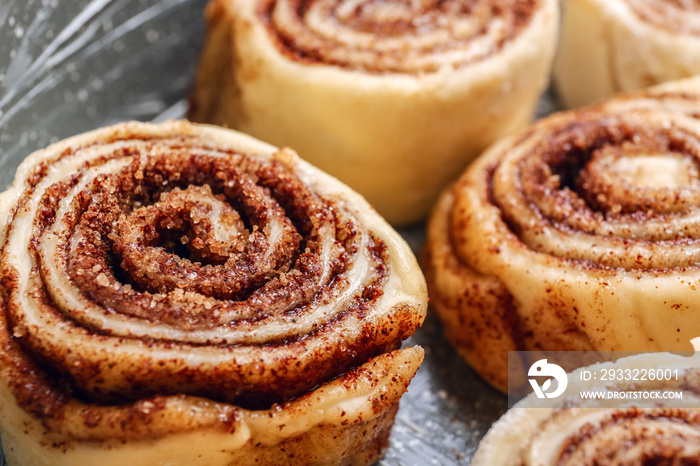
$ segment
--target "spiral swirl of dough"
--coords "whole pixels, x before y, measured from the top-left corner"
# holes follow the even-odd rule
[[[60,416],[68,395],[99,404],[129,403],[154,397],[189,395],[249,407],[264,407],[297,397],[377,355],[393,351],[420,326],[425,312],[425,289],[415,261],[402,239],[353,191],[299,159],[288,149],[279,150],[236,132],[172,121],[162,126],[128,123],[72,138],[30,156],[20,168],[14,186],[2,196],[2,212],[9,220],[2,237],[3,370],[13,367],[20,373],[10,384],[19,403],[39,417]],[[47,401],[40,407],[33,403],[39,397]]]
[[[463,355],[490,381],[504,390],[506,386],[507,351],[537,349],[560,350],[685,350],[700,321],[695,295],[700,272],[700,176],[700,125],[697,118],[699,81],[694,80],[612,100],[600,106],[555,115],[489,149],[443,197],[429,226],[427,267],[434,305],[446,324],[446,333]]]

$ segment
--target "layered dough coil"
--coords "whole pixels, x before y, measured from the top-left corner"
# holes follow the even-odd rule
[[[127,123],[76,136],[34,153],[19,167],[14,185],[0,197],[2,226],[0,274],[0,424],[5,453],[10,466],[97,464],[169,465],[288,464],[370,464],[385,448],[398,401],[422,360],[421,348],[396,349],[422,324],[427,300],[424,279],[407,245],[360,197],[346,186],[299,159],[292,150],[275,148],[233,131],[176,121],[159,125]]]
[[[693,1],[671,0],[568,0],[564,3],[561,41],[554,68],[554,80],[563,104],[568,107],[578,107],[604,99],[617,92],[639,89],[700,74],[700,3]]]
[[[601,105],[551,116],[488,149],[440,199],[429,225],[425,265],[432,305],[443,321],[447,337],[485,379],[504,391],[507,387],[507,352],[519,350],[597,350],[604,351],[687,350],[700,325],[700,310],[697,297],[700,284],[700,120],[700,80],[696,79],[658,87],[643,93],[620,97]]]
[[[391,223],[408,223],[424,218],[443,187],[457,176],[471,159],[498,137],[529,122],[539,96],[546,85],[556,37],[558,3],[554,0],[486,1],[434,0],[411,2],[391,0],[371,1],[335,0],[212,0],[207,9],[209,31],[191,101],[191,120],[226,125],[278,145],[294,147],[302,157],[342,180],[365,196]]]
[[[578,466],[595,465],[599,466],[656,464],[691,465],[700,463],[700,358],[697,354],[691,357],[666,353],[653,353],[622,358],[615,362],[588,366],[569,374],[567,388],[563,395],[554,399],[540,400],[531,395],[512,407],[489,431],[480,444],[471,464],[475,466],[498,465],[503,466]],[[619,373],[621,380],[602,382],[598,380],[582,380],[582,371],[592,374]],[[649,380],[645,377],[636,377],[640,380],[623,380],[627,377],[658,370],[664,371],[672,376],[664,380]],[[580,392],[596,393],[600,396],[598,400],[582,399]]]

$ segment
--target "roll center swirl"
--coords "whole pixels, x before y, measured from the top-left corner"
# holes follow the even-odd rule
[[[619,173],[621,178],[628,183],[641,187],[650,188],[666,187],[673,188],[688,187],[697,176],[697,170],[694,164],[679,154],[641,154],[634,156],[624,156],[617,158],[613,156],[611,161],[613,173]]]
[[[668,30],[673,33],[681,33],[696,36],[700,36],[700,23],[698,20],[698,14],[700,14],[700,1],[696,0],[626,0],[626,3],[633,13],[643,20],[657,27]]]
[[[276,45],[292,59],[307,62],[323,63],[351,69],[358,69],[375,72],[408,73],[429,73],[445,68],[458,68],[486,58],[495,53],[527,26],[539,5],[539,0],[520,0],[516,2],[468,0],[388,0],[378,1],[356,0],[267,0],[261,14]]]
[[[219,265],[231,260],[235,260],[235,255],[243,252],[249,232],[238,213],[219,196],[214,196],[209,186],[198,187],[190,186],[184,190],[177,188],[170,192],[162,194],[160,200],[151,206],[140,208],[121,221],[119,227],[122,242],[130,244],[151,247],[158,245],[176,255],[206,264]]]
[[[641,121],[646,116],[611,115],[604,121],[590,120],[584,115],[578,119],[560,123],[559,127],[546,137],[534,136],[523,141],[522,148],[507,154],[505,161],[495,168],[492,185],[492,201],[500,208],[509,227],[532,249],[564,258],[584,260],[601,265],[627,268],[685,266],[697,263],[699,250],[690,241],[700,233],[697,227],[697,207],[700,203],[700,142],[689,127],[671,125],[663,117],[647,125]],[[656,248],[673,248],[677,256],[659,254]],[[675,266],[670,257],[680,258]]]

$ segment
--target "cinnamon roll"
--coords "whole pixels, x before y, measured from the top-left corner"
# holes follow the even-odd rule
[[[564,2],[561,41],[554,68],[554,80],[563,104],[568,107],[577,107],[601,100],[617,92],[639,89],[700,74],[700,3],[693,1],[671,0],[568,0]]]
[[[555,399],[539,400],[533,394],[513,406],[489,431],[481,442],[473,459],[472,466],[515,466],[536,465],[540,466],[595,465],[601,466],[651,464],[696,465],[700,460],[700,359],[697,355],[690,357],[665,353],[657,353],[626,357],[615,362],[588,366],[569,374],[567,388],[563,395]],[[659,368],[672,375],[667,379],[643,380],[625,380],[625,374],[636,374]],[[582,371],[601,374],[613,371],[623,376],[614,381],[582,380]],[[581,392],[597,393],[601,396],[594,400],[581,398]]]
[[[504,391],[507,386],[507,352],[519,350],[685,351],[700,326],[700,308],[697,297],[700,274],[700,128],[700,79],[693,79],[614,99],[601,105],[551,116],[489,148],[440,199],[429,225],[425,261],[431,303],[445,325],[446,335],[466,360],[489,382]]]
[[[366,197],[389,222],[400,224],[424,219],[439,193],[477,154],[498,137],[529,122],[539,96],[546,85],[557,31],[557,1],[553,0],[486,1],[430,0],[411,2],[391,0],[212,0],[207,9],[209,31],[191,101],[190,118],[196,121],[226,125],[278,145],[294,147],[303,158],[341,179]]]
[[[289,464],[371,464],[385,449],[399,400],[423,358],[419,347],[396,350],[422,323],[427,300],[424,280],[407,245],[359,196],[344,185],[298,158],[292,150],[275,148],[233,131],[175,121],[160,125],[125,123],[73,137],[32,154],[19,168],[13,186],[0,197],[0,217],[6,220],[0,235],[0,425],[4,450],[10,466],[98,464],[167,465]]]

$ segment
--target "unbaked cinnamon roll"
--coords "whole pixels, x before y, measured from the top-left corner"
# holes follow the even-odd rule
[[[426,304],[425,283],[409,248],[357,193],[298,158],[290,149],[278,149],[233,131],[171,121],[162,125],[127,123],[73,137],[31,155],[19,168],[14,185],[0,197],[1,230],[0,295],[0,425],[4,451],[10,466],[98,464],[104,465],[371,464],[383,453],[400,398],[423,358],[420,347],[396,350],[423,322]]]
[[[613,363],[598,364],[580,369],[568,375],[568,384],[563,395],[554,399],[538,399],[532,394],[511,408],[489,431],[482,441],[473,459],[472,466],[584,466],[589,465],[608,466],[662,464],[675,465],[695,465],[700,463],[700,358],[697,354],[690,357],[665,353],[656,353],[625,357]],[[582,380],[584,371],[590,374],[620,374],[615,381]],[[670,376],[652,380],[638,375],[661,370]],[[583,398],[581,393],[597,393],[597,399]]]
[[[306,0],[212,0],[207,9],[209,30],[191,102],[190,118],[196,121],[227,125],[278,145],[293,146],[300,156],[344,181],[364,195],[390,222],[398,224],[424,219],[439,193],[478,153],[497,138],[529,122],[540,94],[546,85],[557,32],[557,0],[486,1]]]
[[[563,20],[560,46],[555,63],[554,80],[563,104],[568,107],[577,107],[607,98],[617,92],[639,89],[700,74],[700,5],[697,1],[669,0],[567,0],[563,5]]]
[[[700,113],[700,78],[613,99],[602,105],[554,115],[497,144],[484,153],[441,198],[429,224],[425,265],[432,305],[444,323],[446,335],[462,355],[485,379],[504,391],[507,386],[507,351],[525,350],[673,351],[690,349],[688,342],[700,329],[700,305],[697,297],[700,278]]]

